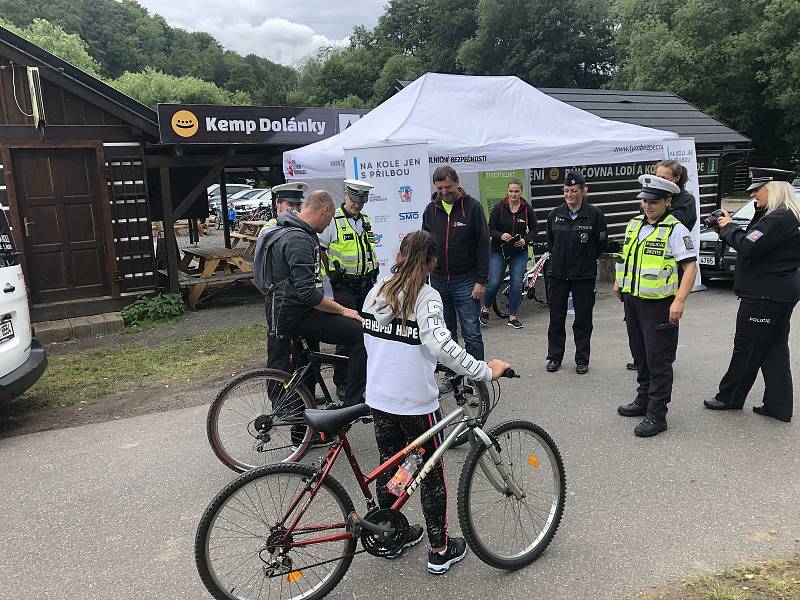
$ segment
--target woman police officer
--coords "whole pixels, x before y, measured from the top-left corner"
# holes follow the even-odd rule
[[[668,404],[671,398],[673,376],[672,367],[678,343],[678,322],[684,311],[684,304],[694,284],[697,267],[695,250],[689,230],[668,212],[672,196],[680,192],[679,186],[669,180],[652,175],[643,175],[638,178],[643,190],[636,196],[642,200],[643,214],[633,218],[627,225],[622,253],[616,268],[614,292],[622,297],[630,346],[635,362],[638,366],[638,386],[636,400],[617,409],[621,416],[644,416],[643,421],[635,427],[634,434],[640,437],[651,437],[667,429],[666,417]]]
[[[800,207],[790,183],[795,173],[774,169],[753,169],[751,173],[752,183],[748,189],[755,201],[755,215],[745,230],[733,223],[728,213],[723,211],[716,224],[722,239],[737,251],[734,291],[740,299],[736,323],[733,352],[729,367],[719,384],[719,391],[713,399],[703,401],[706,407],[713,410],[741,410],[760,368],[765,382],[763,405],[752,407],[755,413],[786,422],[792,420],[793,394],[788,339],[792,312],[800,297]]]

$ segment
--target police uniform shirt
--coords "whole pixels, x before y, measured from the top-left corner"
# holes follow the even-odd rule
[[[336,217],[334,217],[329,225],[322,233],[318,234],[320,246],[327,249],[331,244],[338,241],[338,235],[336,221]],[[346,217],[350,227],[354,229],[359,238],[363,233],[364,229],[364,219],[359,215],[358,219],[351,217]]]
[[[668,240],[668,245],[669,253],[678,263],[689,262],[690,260],[696,260],[696,253],[693,240],[689,231],[682,223],[678,222],[673,228]],[[655,227],[645,220],[645,222],[640,229],[638,238],[640,242],[654,233]]]

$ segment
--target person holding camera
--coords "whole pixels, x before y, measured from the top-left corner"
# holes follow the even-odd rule
[[[636,399],[630,403],[617,408],[621,416],[645,417],[633,430],[637,437],[652,437],[667,429],[667,405],[671,399],[673,376],[672,364],[675,358],[678,341],[679,322],[684,312],[685,302],[694,284],[697,268],[694,246],[689,230],[668,212],[672,197],[680,192],[679,186],[669,180],[652,175],[643,175],[638,178],[642,188],[637,197],[641,199],[643,214],[633,218],[626,227],[624,245],[617,263],[613,290],[623,301],[629,344],[636,364],[638,385]]]
[[[572,293],[575,315],[573,326],[575,349],[576,373],[585,375],[588,371],[597,270],[597,258],[606,251],[608,242],[605,216],[601,210],[587,203],[588,192],[583,174],[579,172],[567,172],[565,178],[563,190],[565,203],[549,212],[547,223],[547,248],[551,255],[548,265],[550,317],[548,336],[547,372],[555,372],[560,369],[565,350],[566,336],[565,325],[568,309],[568,296]]]
[[[532,244],[537,233],[537,221],[533,208],[522,196],[522,182],[518,179],[511,179],[507,186],[507,197],[492,208],[488,224],[490,236],[489,276],[480,317],[480,323],[487,326],[489,317],[489,308],[494,302],[508,267],[510,273],[509,314],[507,324],[517,330],[524,327],[517,317],[517,312],[521,302],[524,276],[528,260],[528,246]]]
[[[785,170],[752,168],[750,191],[756,207],[754,217],[745,229],[733,222],[727,211],[715,211],[708,220],[708,225],[718,229],[721,239],[737,251],[734,290],[740,301],[737,317],[733,352],[728,369],[719,384],[719,391],[714,398],[705,400],[703,405],[710,410],[741,410],[760,369],[764,378],[765,388],[762,406],[753,406],[753,412],[785,422],[790,422],[793,410],[793,390],[788,339],[792,312],[800,297],[800,207],[790,182],[796,174]]]
[[[322,263],[331,285],[335,302],[360,312],[366,296],[376,281],[379,267],[376,252],[374,235],[369,216],[363,213],[363,208],[369,198],[370,190],[375,186],[364,181],[348,179],[344,181],[344,201],[336,210],[332,221],[319,236]],[[335,365],[333,378],[339,400],[344,402],[347,386],[347,365]],[[337,345],[336,354],[347,355],[346,346]]]

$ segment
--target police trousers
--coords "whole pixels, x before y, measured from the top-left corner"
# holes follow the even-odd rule
[[[793,410],[793,390],[789,348],[789,336],[791,315],[796,304],[743,298],[738,310],[733,352],[728,369],[720,382],[716,399],[737,409],[742,408],[760,369],[766,384],[762,402],[769,413],[785,418],[791,418]]]
[[[333,287],[334,298],[336,302],[348,308],[361,312],[367,295],[371,288],[367,286],[352,287],[343,282]],[[345,365],[335,365],[334,370],[333,381],[336,386],[346,385],[347,381],[347,371],[348,367]],[[349,350],[348,346],[337,344],[335,352],[339,355],[349,356]]]
[[[635,363],[638,367],[636,404],[647,409],[647,416],[655,420],[665,420],[671,396],[673,381],[673,367],[678,343],[679,323],[669,321],[669,308],[675,297],[660,299],[642,299],[626,294],[623,301],[629,344]]]
[[[593,327],[593,310],[595,302],[595,287],[596,283],[595,279],[577,280],[570,280],[548,277],[549,292],[550,318],[548,333],[548,351],[547,360],[563,361],[565,350],[566,336],[565,323],[567,315],[568,295],[572,293],[575,316],[572,329],[573,329],[575,348],[575,362],[579,365],[588,365],[590,357],[590,344]]]

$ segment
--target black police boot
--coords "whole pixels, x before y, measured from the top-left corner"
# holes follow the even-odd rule
[[[578,364],[575,369],[577,374],[584,374],[588,373],[589,368],[588,365],[584,364]]]
[[[743,407],[735,407],[729,404],[716,399],[715,397],[711,399],[707,399],[702,402],[707,409],[720,411],[725,410],[741,410]]]
[[[649,417],[645,417],[642,422],[635,427],[634,434],[639,437],[651,437],[656,435],[659,433],[667,430],[667,424],[666,420],[656,420]]]
[[[628,417],[645,416],[647,412],[646,407],[640,405],[635,402],[630,403],[625,405],[619,406],[617,410],[620,415]]]
[[[547,372],[555,372],[559,370],[561,365],[562,364],[558,361],[554,360],[549,360],[546,367]]]
[[[760,415],[774,418],[778,420],[786,423],[791,422],[791,417],[780,416],[769,411],[766,406],[753,406],[753,412]]]

